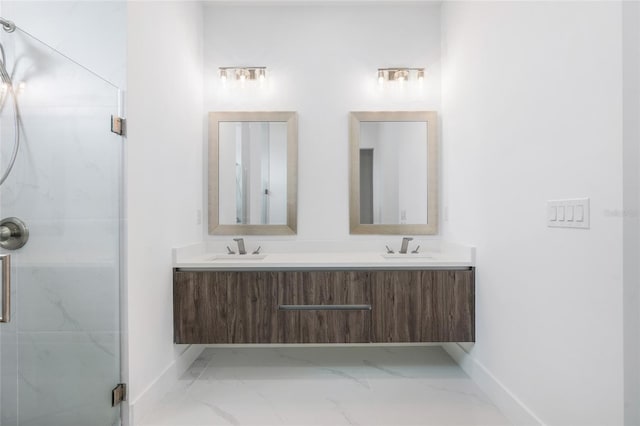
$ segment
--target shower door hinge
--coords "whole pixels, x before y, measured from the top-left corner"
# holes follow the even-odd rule
[[[112,132],[119,135],[124,136],[126,135],[126,119],[121,117],[113,116],[112,114],[111,119],[111,132]]]
[[[119,383],[112,391],[112,407],[116,406],[127,399],[127,389],[126,384],[122,383]]]

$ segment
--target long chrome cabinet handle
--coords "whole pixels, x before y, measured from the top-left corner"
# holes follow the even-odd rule
[[[10,310],[11,306],[10,302],[11,284],[11,256],[8,254],[0,255],[0,257],[2,272],[1,270],[2,280],[2,286],[1,290],[2,296],[2,303],[1,312],[0,323],[6,323],[10,322],[10,317],[11,315]]]
[[[364,310],[371,310],[371,305],[363,304],[356,304],[352,305],[279,305],[278,308],[279,311],[307,311],[312,310],[335,311],[341,311]]]

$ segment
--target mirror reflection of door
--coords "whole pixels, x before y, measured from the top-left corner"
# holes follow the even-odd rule
[[[287,158],[287,122],[219,122],[220,188],[220,202],[219,206],[220,224],[286,224]]]
[[[360,224],[415,224],[426,223],[428,208],[428,177],[427,122],[423,121],[379,122],[361,122],[359,147],[360,159]]]
[[[268,122],[261,122],[255,123],[243,122],[237,124],[238,130],[236,134],[236,224],[269,224],[270,198],[269,200],[270,190],[270,131]],[[252,210],[252,204],[256,206]]]
[[[373,199],[373,190],[374,186],[373,181],[373,162],[374,150],[371,148],[360,149],[360,224],[374,224]]]

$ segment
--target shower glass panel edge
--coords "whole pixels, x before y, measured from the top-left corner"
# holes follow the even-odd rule
[[[120,424],[120,408],[111,408],[111,390],[121,379],[120,277],[121,273],[122,137],[110,132],[109,117],[118,113],[118,88],[19,29],[10,34],[0,31],[0,40],[6,51],[6,62],[18,93],[22,139],[14,169],[0,189],[0,218],[15,216],[23,220],[30,229],[30,241],[22,248],[14,251],[0,250],[12,255],[12,321],[0,325],[0,425],[5,426],[111,426]],[[4,168],[9,157],[13,135],[11,111],[8,104],[0,114],[0,172]]]

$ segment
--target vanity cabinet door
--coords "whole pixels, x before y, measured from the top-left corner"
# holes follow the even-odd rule
[[[381,343],[392,342],[469,342],[475,340],[475,308],[474,271],[433,271],[384,271],[372,273],[372,341]]]
[[[285,343],[370,343],[371,301],[368,272],[338,271],[311,271],[309,272],[287,272],[278,294],[278,321],[280,325],[280,334],[279,341]]]
[[[277,324],[276,295],[277,285],[283,276],[280,272],[223,272],[207,271],[183,272],[177,271],[174,277],[174,337],[176,343],[271,343],[277,341]]]
[[[277,341],[277,329],[276,293],[278,284],[283,278],[283,272],[227,272],[218,274],[227,282],[227,292],[229,343],[271,343]]]
[[[174,272],[174,337],[175,343],[228,343],[227,318],[227,283],[223,280],[219,280],[216,274],[199,272]]]

